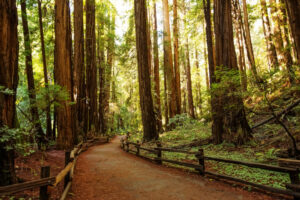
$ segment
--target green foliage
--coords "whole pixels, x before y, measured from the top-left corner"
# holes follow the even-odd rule
[[[4,88],[6,87],[0,85],[0,93],[4,94],[5,95],[13,95],[16,93],[14,91],[8,88]]]
[[[45,110],[50,103],[50,105],[52,104],[55,106],[60,106],[61,102],[69,101],[70,99],[70,97],[68,91],[64,88],[59,85],[49,85],[48,88],[44,87],[40,88],[39,92],[37,95],[37,100],[38,104],[37,105],[41,110]],[[72,101],[70,104],[74,104]],[[49,98],[49,102],[48,100]]]
[[[184,114],[174,116],[174,117],[169,119],[169,122],[168,126],[172,126],[174,125],[176,127],[180,127],[180,129],[185,128],[189,128],[187,127],[194,126],[197,122],[198,121],[194,119],[189,117],[188,114],[184,113]]]
[[[26,156],[34,152],[32,145],[30,141],[31,140],[33,139],[33,135],[27,130],[16,128],[13,129],[6,126],[5,126],[1,128],[0,127],[0,132],[2,133],[0,136],[0,143],[5,144],[5,148],[8,150],[14,150],[18,153],[24,156]]]

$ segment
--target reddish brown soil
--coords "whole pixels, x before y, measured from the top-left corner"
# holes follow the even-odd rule
[[[19,157],[15,160],[15,164],[17,177],[23,181],[27,181],[36,180],[40,179],[40,172],[41,166],[50,166],[50,176],[56,176],[64,167],[64,151],[50,150],[46,152],[36,152],[29,156],[25,157]],[[11,195],[10,198],[15,197],[15,199],[23,198],[26,199],[38,199],[39,195],[39,188],[34,188],[36,189],[28,190]],[[62,193],[63,187],[62,183],[51,191],[51,195],[50,199],[59,199]],[[9,197],[5,197],[7,198],[2,199],[9,199]]]
[[[115,138],[111,143],[93,147],[81,155],[78,160],[76,167],[75,176],[72,188],[68,198],[70,200],[197,200],[201,199],[206,200],[269,200],[277,198],[255,192],[249,192],[237,187],[233,187],[228,184],[199,176],[195,174],[191,174],[176,169],[158,165],[134,156],[122,151],[119,146],[119,139]]]

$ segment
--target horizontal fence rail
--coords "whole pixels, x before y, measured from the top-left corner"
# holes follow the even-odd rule
[[[254,187],[267,191],[280,194],[293,196],[295,200],[300,200],[300,181],[299,179],[300,161],[291,160],[287,161],[281,159],[279,160],[280,166],[271,165],[258,163],[254,163],[234,160],[204,156],[203,149],[199,149],[197,152],[193,152],[185,150],[162,147],[160,143],[157,143],[157,147],[153,148],[148,148],[142,147],[139,142],[135,143],[122,140],[121,146],[124,151],[129,152],[133,152],[138,156],[144,158],[154,161],[159,164],[165,162],[186,167],[194,169],[198,171],[202,175],[207,175],[226,180],[237,182]],[[249,182],[245,180],[238,178],[233,177],[226,175],[219,174],[205,170],[205,161],[213,161],[232,164],[241,165],[253,168],[261,169],[265,170],[278,172],[290,174],[289,175],[291,183],[286,183],[286,189],[275,188],[270,186]],[[195,156],[199,163],[200,164],[195,164],[181,161],[162,158],[162,152],[168,152],[181,153]],[[140,150],[144,150],[149,152],[156,157],[152,158],[140,154]],[[130,145],[137,149],[136,150],[130,149]],[[298,162],[298,165],[294,164]]]
[[[51,185],[55,182],[56,177],[48,177],[50,178],[45,178],[38,180],[30,181],[22,183],[16,184],[11,185],[7,186],[0,187],[0,196],[5,195],[7,195],[18,192],[31,189],[38,187],[44,186]]]
[[[50,173],[50,167],[48,166],[41,168],[41,179],[32,181],[5,186],[0,187],[0,200],[2,196],[8,195],[27,190],[35,188],[40,187],[40,200],[49,200],[49,195],[47,189],[48,186],[52,187],[56,187],[58,184],[64,180],[64,191],[60,199],[63,200],[65,199],[69,190],[71,186],[73,174],[77,159],[80,153],[84,151],[89,147],[93,145],[95,142],[99,142],[104,143],[109,142],[109,137],[105,138],[95,138],[88,140],[84,143],[82,142],[75,146],[73,150],[65,152],[65,167],[62,171],[58,173],[58,175],[53,177],[49,177]]]

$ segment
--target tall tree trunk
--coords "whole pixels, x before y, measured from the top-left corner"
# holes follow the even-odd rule
[[[233,6],[235,21],[235,28],[237,31],[236,30],[238,48],[239,52],[238,59],[238,64],[240,73],[241,81],[242,88],[244,92],[247,91],[247,79],[246,68],[244,50],[243,39],[242,28],[243,26],[241,18],[241,13],[238,1],[234,1]],[[251,62],[250,64],[252,65]],[[253,66],[255,66],[254,64]]]
[[[204,45],[204,55],[205,69],[205,73],[206,87],[207,91],[209,91],[210,85],[209,81],[209,77],[208,72],[209,74],[208,69],[208,63],[207,59],[208,61],[207,50],[207,45]],[[196,58],[198,58],[198,53],[196,50],[197,56],[196,54]],[[204,39],[204,44],[206,41],[206,39]]]
[[[299,0],[285,0],[285,3],[287,10],[289,18],[289,22],[291,29],[291,31],[293,38],[296,51],[297,59],[297,64],[300,65],[300,4]]]
[[[36,105],[36,97],[34,80],[32,62],[32,55],[31,44],[28,25],[26,9],[26,1],[22,0],[21,3],[22,20],[24,39],[25,53],[25,57],[27,80],[28,89],[30,105],[31,119],[34,125],[35,132],[36,134],[36,139],[40,150],[41,144],[45,142],[45,137],[41,124],[39,116],[38,109]]]
[[[139,86],[140,100],[140,104],[142,115],[143,128],[144,132],[144,137],[143,135],[144,140],[149,141],[154,139],[158,139],[158,136],[156,128],[156,123],[151,92],[151,87],[150,76],[148,68],[149,67],[148,56],[148,50],[149,50],[147,42],[147,13],[145,0],[135,0],[134,2],[135,16],[136,38],[137,59],[138,63],[138,74]]]
[[[83,23],[83,0],[74,0],[74,71],[74,96],[76,96],[76,116],[77,124],[79,129],[78,132],[83,132],[85,133],[86,127],[83,127],[87,124],[84,122],[85,118],[85,93],[85,76],[84,53],[84,46]],[[83,135],[85,138],[85,134]]]
[[[244,25],[242,22],[242,17],[238,1],[234,1],[237,3],[238,9],[239,20],[241,25],[242,31],[244,34],[245,43],[247,52],[247,56],[250,64],[251,65],[250,68],[256,81],[259,82],[259,79],[256,67],[255,59],[254,55],[252,42],[251,38],[249,22],[248,17],[247,5],[246,0],[243,0],[243,10],[244,16],[243,14],[244,21]]]
[[[110,16],[110,21],[108,29],[109,33],[108,43],[107,52],[107,64],[105,70],[105,86],[104,93],[105,91],[104,104],[104,113],[107,114],[103,117],[105,117],[105,133],[107,130],[107,126],[109,119],[109,102],[111,95],[110,97],[111,91],[110,93],[111,87],[111,83],[112,71],[114,55],[115,35],[115,16]]]
[[[209,76],[210,80],[209,84],[211,88],[212,83],[215,83],[215,74],[214,76],[215,69],[214,56],[213,39],[211,20],[211,11],[210,0],[203,0],[204,10],[206,26],[206,34],[207,48],[208,54]]]
[[[151,23],[150,10],[149,10],[147,18],[147,43],[149,51],[148,52],[149,69],[150,78],[152,75],[152,55],[151,51],[152,53],[152,48],[151,33]],[[149,7],[150,0],[149,2],[148,0],[147,7]],[[150,80],[151,82],[151,77]]]
[[[104,134],[106,130],[106,125],[105,123],[106,121],[104,117],[105,117],[104,105],[105,91],[105,65],[106,67],[105,58],[104,45],[100,40],[102,37],[104,33],[104,17],[102,13],[100,15],[100,23],[98,33],[98,37],[99,43],[98,41],[99,48],[98,46],[99,52],[98,51],[99,57],[99,86],[100,90],[99,95],[99,127],[100,133]]]
[[[155,93],[154,97],[155,101],[155,108],[157,116],[157,128],[158,132],[162,132],[162,118],[161,107],[160,88],[160,84],[159,65],[159,59],[158,40],[157,21],[156,3],[154,3],[154,14],[153,12],[154,18],[154,23],[153,38],[154,66],[154,83]]]
[[[115,72],[115,68],[116,67],[112,66],[112,75],[111,90],[111,101],[112,103],[116,103],[117,102],[116,91],[116,86],[115,79],[116,75]],[[115,113],[113,110],[110,118],[110,132],[113,132],[115,127],[114,123]],[[149,75],[150,77],[150,72]],[[151,86],[151,83],[150,84]]]
[[[286,68],[288,73],[289,81],[290,83],[294,83],[295,79],[295,74],[292,68],[293,64],[293,59],[291,53],[291,45],[289,37],[289,33],[287,19],[288,18],[287,15],[286,8],[284,2],[284,0],[280,0],[280,15],[279,13],[280,24],[282,24],[283,28],[283,32],[284,48],[284,52],[286,60],[285,59],[286,64]]]
[[[44,35],[42,18],[42,10],[41,8],[42,0],[38,0],[38,4],[39,20],[39,24],[41,40],[41,48],[42,52],[43,68],[44,76],[45,86],[47,90],[49,89],[49,85],[47,67],[46,56],[45,52]],[[46,135],[49,140],[52,136],[51,117],[51,111],[50,98],[48,94],[47,93],[46,99],[47,99],[46,118]]]
[[[97,78],[96,55],[96,48],[95,25],[95,0],[87,0],[86,3],[86,83],[88,103],[88,114],[89,124],[88,128],[90,131],[93,130],[98,131],[97,100]]]
[[[176,101],[176,89],[175,85],[176,85],[174,74],[173,65],[172,53],[171,38],[170,32],[169,13],[168,0],[163,0],[163,19],[164,34],[163,38],[164,52],[164,65],[166,73],[167,83],[168,98],[169,114],[170,118],[174,117],[175,116],[177,112]]]
[[[274,44],[276,51],[280,64],[286,64],[287,57],[286,59],[285,57],[283,43],[282,35],[280,26],[283,24],[280,24],[279,15],[276,0],[269,0],[270,4],[271,10],[270,8],[271,14],[271,18],[273,22],[272,25],[272,33]]]
[[[196,85],[198,92],[197,97],[198,95],[198,105],[200,112],[200,116],[203,116],[203,108],[202,108],[203,106],[202,105],[203,101],[202,98],[201,85],[201,81],[200,77],[201,77],[200,71],[198,71],[198,80],[196,84]],[[201,70],[199,68],[198,53],[197,49],[195,49],[195,61],[196,59],[195,63],[197,70]],[[204,46],[205,52],[206,54],[206,50]]]
[[[56,140],[57,134],[56,129],[57,131],[57,106],[54,106],[53,118],[52,135],[53,140]],[[55,78],[55,75],[54,76]]]
[[[221,103],[220,110],[218,110],[217,114],[220,121],[213,121],[213,127],[216,126],[218,130],[221,126],[221,132],[217,133],[219,135],[223,133],[223,138],[228,141],[233,142],[237,144],[242,144],[247,141],[248,141],[251,136],[251,130],[248,124],[245,113],[242,99],[240,96],[233,94],[238,91],[239,83],[229,82],[230,86],[225,88],[217,89],[220,91],[216,91],[219,101],[218,103]],[[214,11],[215,40],[216,48],[216,66],[220,66],[216,69],[225,72],[229,69],[234,70],[238,70],[236,57],[233,39],[233,32],[231,12],[231,0],[215,0]],[[232,94],[229,97],[228,94]]]
[[[204,9],[206,25],[206,35],[208,54],[209,71],[210,83],[210,89],[212,89],[212,84],[216,83],[215,70],[215,61],[216,59],[214,51],[213,42],[212,38],[213,38],[212,32],[211,21],[211,15],[210,0],[203,0]],[[222,118],[219,114],[219,111],[222,109],[220,101],[218,96],[210,90],[211,92],[211,109],[213,125],[212,126],[212,133],[213,139],[215,144],[218,144],[222,142],[222,135],[223,129],[222,122],[223,124]]]
[[[178,58],[179,60],[179,50],[178,52],[179,45],[178,36],[179,38],[178,25],[178,18],[177,9],[178,5],[177,4],[177,0],[173,0],[173,37],[174,55],[174,64],[175,80],[176,98],[177,111],[176,114],[180,114],[181,112],[181,94],[180,75],[180,68]]]
[[[9,1],[0,1],[0,69],[0,86],[2,86],[1,90],[9,89],[15,93],[13,95],[0,92],[0,137],[7,134],[2,128],[6,127],[11,128],[15,128],[16,107],[15,103],[16,99],[16,94],[18,82],[18,52],[19,48],[18,41],[18,33],[17,29],[18,21],[17,13],[16,0],[11,0]],[[0,186],[3,186],[15,183],[17,181],[15,172],[14,159],[15,155],[14,150],[8,150],[6,147],[8,143],[0,142]]]
[[[188,111],[189,115],[193,118],[195,118],[194,106],[193,99],[192,88],[191,73],[191,69],[190,60],[188,39],[186,39],[186,73],[187,83],[188,101]]]
[[[165,128],[168,129],[169,119],[169,113],[168,100],[167,85],[166,70],[165,66],[163,72],[164,70],[164,106],[165,122]]]
[[[186,101],[187,97],[185,96],[187,96],[185,88],[183,88],[183,96],[182,109],[183,113],[187,113],[187,99]]]
[[[277,68],[279,64],[278,61],[276,50],[272,40],[272,35],[270,25],[270,21],[268,16],[268,12],[265,0],[261,0],[261,9],[262,15],[263,27],[265,38],[267,44],[267,48],[269,60],[269,63],[270,67],[275,68]]]
[[[55,61],[54,73],[55,75],[55,80],[57,84],[64,88],[70,97],[70,99],[65,101],[60,102],[60,106],[57,107],[57,129],[58,133],[57,144],[59,148],[64,149],[72,149],[74,142],[74,126],[75,122],[74,113],[74,108],[69,104],[73,99],[72,70],[72,60],[71,62],[72,53],[71,44],[72,46],[71,33],[70,15],[69,4],[69,0],[56,0],[55,3]]]

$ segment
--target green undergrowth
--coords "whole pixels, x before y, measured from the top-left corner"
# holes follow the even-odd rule
[[[244,145],[238,147],[233,144],[227,143],[223,143],[218,145],[210,144],[199,147],[186,147],[183,149],[195,152],[201,147],[204,151],[205,156],[249,162],[262,163],[274,165],[277,165],[277,159],[275,155],[278,149],[271,147],[259,148],[261,144],[252,141]],[[217,173],[242,179],[247,181],[279,188],[285,188],[285,184],[290,182],[288,174],[276,172],[233,164],[210,161],[205,161],[206,169]],[[210,124],[206,124],[195,120],[189,119],[187,122],[185,118],[181,121],[177,119],[181,123],[174,130],[162,133],[159,139],[163,147],[173,147],[181,145],[188,144],[200,139],[204,140],[211,137],[210,128]],[[162,154],[163,158],[197,163],[197,161],[194,155],[188,155],[183,153],[163,152]],[[142,134],[135,134],[130,137],[131,141],[136,142],[137,140],[142,141]],[[149,148],[157,147],[155,141],[144,143],[141,145]],[[140,153],[154,159],[155,155],[142,150]]]

